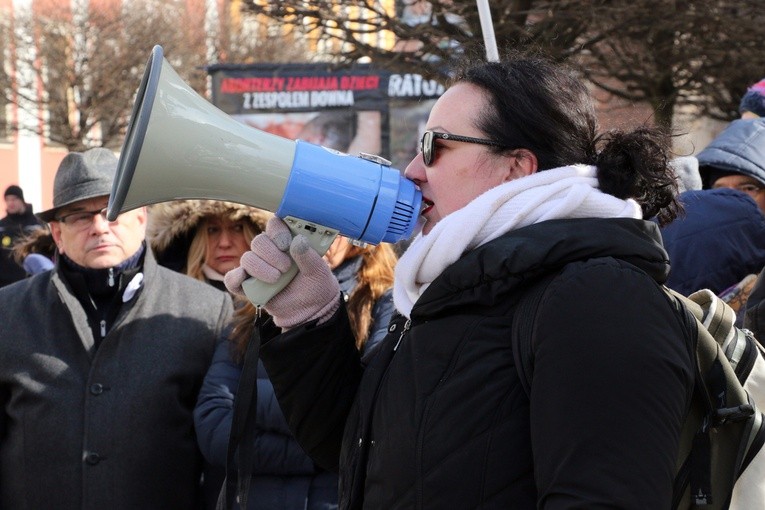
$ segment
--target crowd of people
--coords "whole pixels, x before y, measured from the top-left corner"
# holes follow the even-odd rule
[[[339,235],[325,254],[317,254],[276,215],[246,205],[210,200],[184,200],[141,207],[108,220],[105,213],[118,161],[105,147],[67,154],[55,175],[52,207],[35,215],[17,184],[5,189],[6,217],[1,220],[0,297],[0,498],[1,508],[314,510],[376,508],[668,508],[673,497],[680,432],[694,389],[693,334],[661,285],[685,294],[708,288],[735,308],[738,323],[765,339],[765,80],[752,86],[741,98],[741,115],[695,156],[674,157],[667,132],[649,127],[600,133],[589,89],[570,69],[540,57],[509,55],[499,63],[465,58],[430,113],[418,153],[403,172],[422,192],[421,228],[403,250],[385,243],[367,247]],[[551,283],[536,307],[534,386],[525,392],[511,338],[518,303],[525,291],[544,279]],[[240,287],[247,277],[269,282],[295,262],[298,276],[260,308],[249,302]]]

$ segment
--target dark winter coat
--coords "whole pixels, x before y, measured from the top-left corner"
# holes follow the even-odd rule
[[[122,305],[115,322],[96,351],[86,313],[59,268],[27,279],[0,290],[0,409],[0,508],[19,510],[54,508],[58,510],[198,509],[202,460],[196,441],[192,413],[201,383],[211,360],[215,344],[231,315],[231,297],[205,284],[159,266],[148,252],[143,265],[144,285]]]
[[[26,272],[23,267],[14,260],[12,248],[15,242],[20,238],[34,230],[43,228],[43,224],[37,219],[33,212],[31,205],[27,204],[25,212],[21,214],[10,214],[0,220],[0,287],[2,287],[26,277]]]
[[[686,213],[662,229],[662,237],[671,262],[671,270],[666,283],[668,287],[686,295],[700,289],[709,289],[718,294],[739,282],[748,275],[758,273],[765,265],[765,216],[753,200],[743,192],[727,188],[711,190],[688,191],[679,195]]]
[[[260,352],[291,428],[303,447],[322,466],[340,470],[340,509],[535,509],[590,508],[669,509],[680,429],[692,394],[691,335],[660,285],[670,269],[655,223],[628,219],[552,220],[513,231],[464,255],[433,282],[413,307],[410,320],[394,318],[375,358],[365,367],[354,349],[344,308],[323,325],[308,324],[281,334],[271,325],[260,328],[265,341]],[[539,276],[562,270],[539,307],[534,374],[530,401],[520,384],[510,340],[515,306],[524,289]]]
[[[255,462],[248,500],[248,510],[329,510],[337,507],[338,489],[338,475],[316,465],[304,452],[292,435],[277,401],[272,385],[263,366],[259,363],[257,385],[257,412],[256,425],[258,432],[254,448]],[[225,471],[227,447],[232,423],[234,402],[243,367],[232,360],[230,342],[222,341],[218,345],[210,368],[205,378],[194,414],[196,429],[200,447],[211,468],[209,472],[212,479],[209,491],[212,496],[219,492]],[[376,302],[373,311],[373,329],[364,349],[368,352],[385,336],[388,324],[393,313],[392,294],[388,292]],[[360,256],[341,264],[334,272],[344,295],[350,294],[357,284],[356,274],[362,261]],[[215,497],[208,497],[209,508],[214,508]]]

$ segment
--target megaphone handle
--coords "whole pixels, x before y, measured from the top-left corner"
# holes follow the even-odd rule
[[[300,234],[307,238],[310,246],[318,253],[324,255],[340,231],[335,230],[310,222],[289,216],[283,219],[294,236]],[[293,260],[291,267],[273,284],[269,284],[254,278],[249,278],[242,283],[242,288],[247,298],[256,306],[263,306],[275,295],[287,286],[298,273],[297,266]]]

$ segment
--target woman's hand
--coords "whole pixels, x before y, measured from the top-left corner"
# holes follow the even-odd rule
[[[281,275],[289,269],[293,259],[298,268],[298,273],[291,282],[264,305],[265,310],[270,314],[277,326],[287,329],[318,319],[320,323],[329,319],[339,306],[339,285],[327,264],[317,252],[311,248],[306,238],[300,235],[293,238],[288,226],[279,218],[274,216],[268,221],[265,232],[255,237],[251,243],[251,251],[245,252],[240,261],[240,266],[228,272],[224,277],[225,284],[229,291],[235,294],[243,294],[241,285],[247,278],[252,277],[269,284],[275,283]]]

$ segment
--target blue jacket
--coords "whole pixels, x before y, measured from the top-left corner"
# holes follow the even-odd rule
[[[699,169],[705,188],[709,188],[713,184],[709,182],[710,172],[717,171],[738,173],[752,177],[765,184],[765,119],[741,119],[734,121],[723,131],[703,150],[697,156]]]
[[[258,431],[254,452],[255,462],[248,500],[248,510],[328,510],[337,508],[338,494],[338,476],[317,466],[303,451],[290,432],[275,396],[274,389],[261,363],[258,368],[256,424]],[[234,401],[242,371],[241,365],[232,361],[229,340],[219,342],[201,389],[194,415],[196,431],[201,451],[210,466],[206,475],[207,508],[214,508],[215,500],[222,483],[225,470],[227,447],[232,422]],[[364,349],[366,354],[387,334],[387,327],[394,310],[391,291],[378,300],[373,311],[374,325]],[[348,295],[356,285],[356,275],[362,259],[358,257],[346,262],[334,270],[343,294]]]
[[[717,294],[736,284],[749,274],[758,273],[765,265],[765,217],[751,198],[745,194],[734,189],[723,188],[712,190],[695,190],[682,193],[680,197],[686,213],[662,229],[664,244],[669,256],[671,270],[666,285],[675,290],[686,295],[703,288],[708,288]]]

